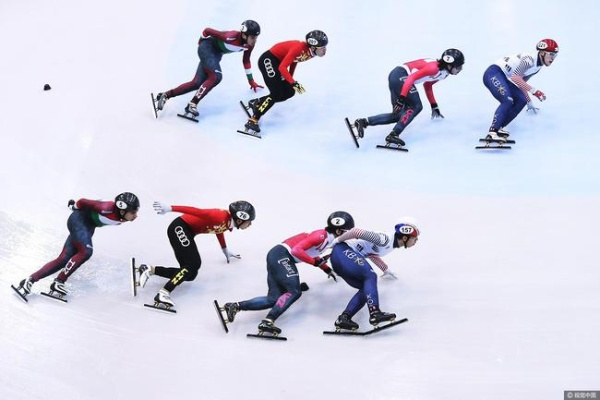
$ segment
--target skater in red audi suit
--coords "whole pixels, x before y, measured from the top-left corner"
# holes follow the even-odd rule
[[[277,43],[270,49],[261,55],[259,59],[259,68],[263,76],[266,85],[270,91],[268,95],[249,101],[249,107],[252,112],[252,116],[245,125],[246,129],[260,133],[259,120],[275,103],[282,102],[294,96],[295,93],[301,94],[306,93],[303,85],[296,81],[293,76],[298,63],[310,60],[316,56],[323,57],[326,53],[326,47],[328,43],[328,36],[320,30],[313,30],[306,35],[306,41],[300,41],[294,40]]]
[[[215,234],[228,263],[231,258],[241,259],[240,255],[230,252],[226,244],[224,233],[235,228],[244,230],[250,226],[256,215],[255,208],[249,202],[241,200],[229,204],[229,210],[217,209],[202,209],[186,206],[171,206],[158,202],[154,202],[153,207],[158,214],[164,214],[168,212],[178,212],[183,214],[172,221],[167,230],[167,235],[180,267],[149,266],[144,264],[140,265],[140,285],[144,286],[150,276],[155,275],[170,279],[157,294],[154,299],[156,305],[167,309],[173,307],[174,303],[170,297],[171,292],[184,281],[193,281],[196,277],[201,266],[201,258],[194,237],[199,234]]]

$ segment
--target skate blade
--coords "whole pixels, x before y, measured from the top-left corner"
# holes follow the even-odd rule
[[[399,320],[389,321],[378,326],[374,326],[371,330],[363,331],[331,331],[323,331],[323,335],[329,335],[352,336],[368,336],[375,333],[380,332],[407,322],[408,321],[407,317]]]
[[[222,326],[226,333],[230,332],[229,331],[227,324],[231,322],[223,315],[224,309],[225,308],[220,306],[217,300],[214,300],[213,303],[214,305],[219,318],[222,324]]]
[[[130,262],[131,274],[131,282],[130,280],[131,290],[132,296],[135,297],[137,296],[137,287],[139,286],[139,282],[136,279],[137,268],[135,264],[135,259],[136,258],[132,257]]]
[[[177,116],[193,122],[197,123],[200,121],[194,117],[190,114],[189,113],[185,113],[183,114],[177,114]]]
[[[348,129],[352,137],[355,144],[356,148],[360,148],[359,141],[358,143],[359,136],[354,131],[354,124],[351,124],[347,117],[344,119]]]
[[[162,312],[166,312],[174,314],[178,312],[172,307],[167,307],[159,303],[155,303],[153,304],[144,304],[145,307]]]
[[[380,148],[385,149],[399,151],[404,152],[408,152],[408,149],[404,147],[399,146],[394,144],[388,144],[384,145],[377,145],[376,148]]]
[[[243,110],[250,119],[252,116],[249,111],[250,110],[250,106],[243,103],[245,102],[241,101],[239,103]]]
[[[479,141],[479,142],[488,143],[507,144],[514,144],[517,143],[513,140],[505,139],[507,140],[500,140],[484,138],[480,138]]]
[[[65,296],[61,294],[54,294],[57,292],[51,291],[47,293],[45,292],[41,292],[42,295],[55,300],[61,301],[66,303],[69,301],[63,297]]]
[[[359,329],[357,328],[344,328],[335,326],[335,332],[355,332]]]
[[[480,142],[482,142],[485,144],[482,146],[475,146],[475,149],[480,150],[508,150],[512,148],[510,145],[506,145],[506,142],[493,141],[489,140],[480,139]]]
[[[283,336],[265,335],[263,331],[263,333],[259,332],[258,334],[247,334],[247,337],[252,338],[266,339],[273,340],[287,341],[287,338]]]
[[[251,130],[247,130],[241,131],[243,130],[237,130],[237,133],[243,134],[243,135],[259,139],[263,138],[262,137],[260,134]]]
[[[158,117],[158,111],[159,111],[156,106],[156,102],[157,102],[155,97],[153,93],[151,93],[152,102],[153,110],[153,114],[156,120]]]
[[[11,287],[17,294],[25,303],[28,303],[28,299],[25,297],[28,296],[24,293],[23,293],[17,288],[11,284]]]

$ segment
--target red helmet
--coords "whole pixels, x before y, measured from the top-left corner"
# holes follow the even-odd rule
[[[558,44],[555,40],[551,39],[543,39],[537,43],[536,48],[539,51],[558,52],[559,48]]]

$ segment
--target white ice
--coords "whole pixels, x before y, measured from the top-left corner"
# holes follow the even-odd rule
[[[4,0],[0,5],[1,68],[0,239],[0,399],[332,399],[561,399],[565,390],[600,390],[600,299],[597,245],[600,205],[598,111],[598,7],[595,1],[532,0],[424,2],[290,1],[76,1]],[[382,309],[410,319],[405,325],[367,338],[323,337],[355,291],[343,282],[334,283],[313,267],[301,264],[300,273],[311,289],[277,321],[288,339],[287,343],[246,339],[267,312],[242,312],[225,335],[210,303],[239,300],[266,294],[265,253],[291,234],[323,227],[328,213],[340,209],[351,212],[361,228],[391,231],[400,215],[417,217],[423,234],[415,248],[392,252],[386,259],[400,279],[379,282]],[[192,94],[170,100],[158,121],[151,115],[150,92],[164,91],[191,79],[197,65],[196,42],[203,28],[236,29],[245,18],[258,20],[263,30],[253,56],[255,79],[263,82],[256,65],[258,56],[279,40],[302,39],[308,30],[323,29],[331,38],[326,57],[298,65],[296,76],[308,92],[274,107],[262,122],[264,137],[258,141],[234,133],[246,122],[237,100],[252,98],[238,53],[222,57],[223,82],[201,102],[198,125],[176,117]],[[143,308],[165,281],[154,277],[135,299],[129,293],[128,264],[131,255],[145,263],[176,264],[164,231],[176,214],[155,215],[151,202],[222,208],[238,198],[254,203],[259,214],[251,229],[227,234],[229,247],[243,256],[227,265],[214,236],[197,236],[203,262],[198,278],[173,293],[178,315],[162,315]],[[57,255],[67,235],[68,198],[109,199],[123,190],[137,193],[143,204],[135,223],[99,229],[94,237],[94,256],[68,282],[70,302],[65,305],[33,294],[26,305],[9,288]],[[403,135],[411,152],[405,154],[376,149],[391,127],[369,127],[357,151],[342,121],[389,111],[387,73],[399,63],[422,57],[437,57],[448,47],[458,47],[466,54],[465,70],[434,87],[444,120],[430,120],[427,102],[424,110]],[[547,36],[559,41],[561,51],[554,64],[529,81],[548,96],[537,116],[521,115],[508,127],[517,143],[509,152],[483,153],[473,149],[488,128],[496,103],[481,83],[484,69],[500,56],[533,49],[537,41]],[[34,284],[35,294],[48,288],[51,278]],[[365,329],[369,324],[364,309],[355,319]]]

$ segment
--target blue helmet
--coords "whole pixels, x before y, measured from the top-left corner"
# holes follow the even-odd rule
[[[395,240],[394,247],[397,247],[398,240],[404,237],[418,237],[420,234],[417,224],[414,218],[410,217],[402,217],[399,222],[395,225],[394,230],[394,238]]]

